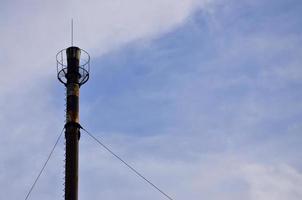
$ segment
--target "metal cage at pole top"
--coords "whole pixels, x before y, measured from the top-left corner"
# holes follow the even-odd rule
[[[79,62],[79,84],[80,86],[84,84],[88,81],[89,77],[90,67],[90,56],[85,50],[81,49],[80,50],[80,54],[81,54]],[[67,83],[67,49],[62,49],[64,50],[59,51],[56,56],[57,66],[57,77],[61,83],[63,83],[65,86]]]

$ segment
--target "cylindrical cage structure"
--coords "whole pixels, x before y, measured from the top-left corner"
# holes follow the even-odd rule
[[[90,66],[90,57],[88,53],[85,50],[81,49],[80,50],[79,70],[79,86],[80,86],[87,82],[89,78]],[[67,83],[67,49],[62,49],[64,50],[59,51],[56,56],[57,66],[57,77],[61,83],[63,83],[65,86]]]

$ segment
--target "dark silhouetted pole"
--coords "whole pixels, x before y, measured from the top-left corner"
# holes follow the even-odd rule
[[[79,144],[80,134],[79,113],[79,96],[80,86],[88,81],[89,77],[89,62],[90,58],[87,52],[77,47],[72,46],[68,48],[61,51],[57,54],[57,60],[58,78],[66,87],[66,122],[65,126],[66,150],[65,154],[66,158],[65,165],[65,200],[78,200],[78,185],[79,157]],[[81,53],[84,54],[84,61],[81,57]]]
[[[80,136],[79,115],[79,90],[80,86],[79,83],[80,75],[79,70],[80,54],[81,52],[79,48],[75,47],[70,47],[66,50],[67,56],[67,75],[66,73],[67,82],[66,87],[67,91],[66,104],[66,130],[65,134],[66,142],[66,161],[65,168],[66,172],[65,177],[65,200],[78,200],[78,175],[79,143]]]

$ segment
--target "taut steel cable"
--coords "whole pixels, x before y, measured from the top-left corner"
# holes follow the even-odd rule
[[[154,188],[163,195],[170,200],[175,200],[171,197],[161,189],[149,180],[139,172],[133,167],[129,164],[123,159],[115,153],[107,146],[104,144],[98,139],[93,135],[85,129],[82,127],[81,127],[84,131],[100,145],[104,148],[111,154],[124,164],[126,166],[138,176],[141,178],[151,186]]]
[[[62,135],[65,128],[63,128],[54,145],[44,164],[35,180],[30,188],[30,189],[27,194],[25,198],[25,200],[27,200],[29,197],[35,186],[39,179],[41,175],[48,163],[48,162],[50,159],[60,139]]]

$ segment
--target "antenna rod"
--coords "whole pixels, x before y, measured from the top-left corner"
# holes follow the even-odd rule
[[[73,18],[71,21],[71,46],[73,46]]]

